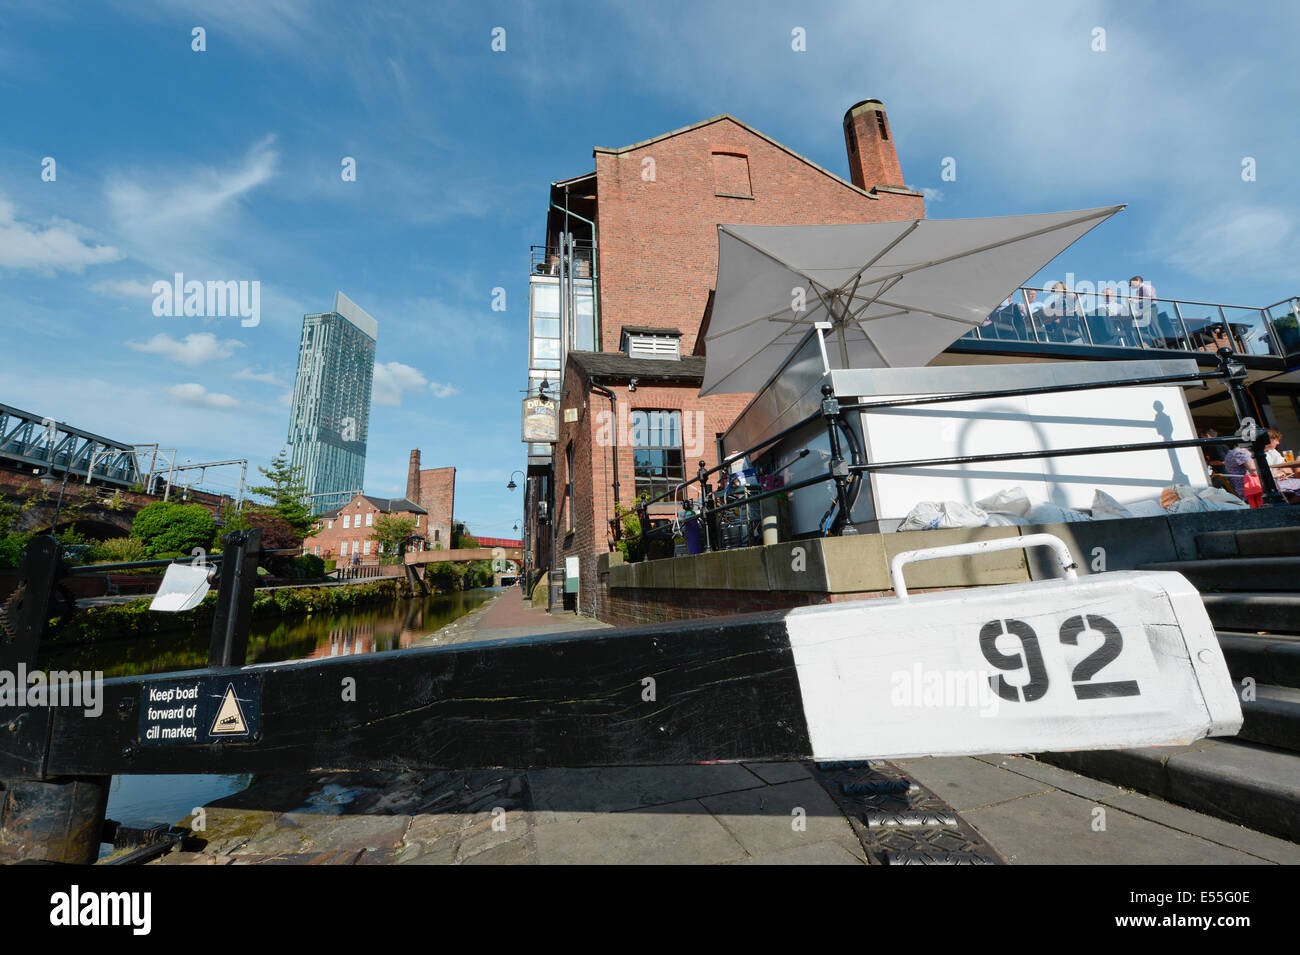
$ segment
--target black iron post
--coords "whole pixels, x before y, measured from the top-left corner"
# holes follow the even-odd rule
[[[233,532],[223,537],[223,556],[218,597],[211,635],[209,658],[209,666],[241,666],[245,663],[251,607],[257,582],[257,569],[261,553],[261,529]]]
[[[829,382],[821,387],[823,397],[821,409],[826,422],[831,455],[828,470],[836,485],[837,516],[832,529],[834,535],[856,535],[857,531],[850,521],[848,491],[849,467],[842,455],[839,431],[841,420],[840,405]]]
[[[701,460],[698,467],[697,476],[700,486],[700,512],[696,519],[703,535],[703,552],[712,552],[711,535],[709,530],[711,517],[707,515],[710,504],[710,489],[707,477],[707,468],[705,460]]]

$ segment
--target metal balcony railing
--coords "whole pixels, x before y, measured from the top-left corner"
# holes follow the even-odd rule
[[[1091,293],[1022,287],[988,316],[984,323],[962,337],[968,340],[1077,345],[1101,348],[1134,348],[1166,351],[1215,353],[1227,346],[1235,356],[1300,356],[1300,299],[1291,298],[1264,308],[1151,297],[1106,291]]]
[[[835,484],[835,499],[822,521],[823,535],[836,536],[848,528],[856,489],[851,486],[870,472],[896,469],[1201,447],[1223,443],[1223,438],[1197,438],[875,462],[867,461],[856,446],[843,447],[840,440],[843,414],[901,407],[913,407],[981,399],[1079,392],[1117,387],[1223,381],[1239,416],[1239,441],[1250,446],[1263,490],[1264,502],[1270,506],[1288,503],[1277,486],[1265,454],[1269,432],[1257,428],[1252,419],[1241,416],[1250,405],[1244,388],[1248,370],[1229,351],[1221,350],[1216,354],[1217,370],[1115,381],[1101,381],[976,392],[849,401],[838,400],[830,384],[824,385],[822,408],[746,449],[732,453],[721,464],[709,469],[702,460],[696,476],[655,497],[639,497],[632,506],[640,518],[642,531],[635,535],[619,535],[626,542],[671,541],[673,520],[656,519],[649,509],[666,501],[689,500],[688,488],[697,488],[686,520],[700,520],[704,550],[734,546],[724,525],[747,524],[735,538],[741,545],[755,540],[759,515],[758,502],[830,481]],[[735,461],[755,456],[820,419],[826,423],[830,453],[827,472],[783,485],[760,477],[759,488],[733,488],[726,473]],[[722,473],[717,488],[710,487],[710,476]]]
[[[559,277],[560,249],[556,247],[533,245],[530,249],[530,274]],[[574,252],[574,264],[573,279],[588,279],[593,277],[596,267],[593,249],[589,243],[576,242]]]

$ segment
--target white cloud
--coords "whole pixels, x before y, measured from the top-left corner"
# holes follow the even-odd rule
[[[372,403],[379,405],[400,406],[405,394],[423,390],[427,384],[427,380],[417,369],[399,362],[375,363],[374,369],[372,393]]]
[[[922,187],[921,191],[924,197],[925,203],[935,203],[943,201],[943,191],[937,188],[927,187]]]
[[[284,387],[284,383],[279,376],[272,372],[254,372],[250,369],[242,369],[233,375],[233,378],[241,380],[247,380],[280,387]]]
[[[108,295],[125,298],[148,298],[152,299],[154,295],[151,283],[135,280],[108,280],[99,282],[91,286],[91,291],[103,295]]]
[[[208,225],[211,218],[232,207],[235,201],[273,177],[279,155],[271,147],[273,137],[268,136],[250,148],[241,163],[233,169],[199,168],[163,181],[153,188],[145,188],[144,182],[157,181],[158,177],[117,177],[107,188],[107,198],[117,220],[125,230],[138,233],[151,231],[157,228],[179,227],[183,232],[192,232],[197,221]]]
[[[200,383],[185,383],[169,386],[164,389],[167,395],[178,402],[195,406],[218,409],[230,408],[238,406],[239,402],[228,394],[210,392]]]
[[[430,381],[429,384],[429,389],[435,397],[440,399],[450,397],[460,393],[460,389],[453,385]]]
[[[31,270],[45,276],[53,276],[58,270],[81,274],[86,266],[116,261],[124,257],[124,253],[111,246],[86,244],[81,237],[86,230],[76,224],[61,220],[45,228],[18,221],[15,215],[15,205],[0,196],[0,268]]]
[[[159,332],[145,343],[127,342],[128,347],[136,351],[160,355],[164,358],[190,366],[195,366],[206,362],[228,358],[233,354],[235,348],[243,347],[243,342],[231,339],[219,340],[211,333],[193,333],[186,336],[183,341],[174,339],[165,333]]]

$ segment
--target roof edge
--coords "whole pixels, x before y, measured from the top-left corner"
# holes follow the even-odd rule
[[[696,123],[667,132],[643,141],[619,148],[594,147],[592,156],[607,155],[621,155],[669,138],[684,134],[724,120],[729,120],[742,128],[864,197],[878,201],[880,197],[835,174],[787,146],[728,113],[723,113]]]

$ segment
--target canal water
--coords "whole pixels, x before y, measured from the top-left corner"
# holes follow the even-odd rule
[[[500,589],[480,589],[446,595],[407,599],[344,613],[254,619],[250,630],[247,659],[250,664],[384,651],[408,647],[501,593]],[[51,644],[42,656],[44,669],[103,671],[105,678],[198,668],[207,665],[209,635],[165,634],[104,642],[98,645],[61,647]],[[195,808],[246,788],[253,777],[246,775],[113,776],[106,816],[132,827],[178,822]]]

